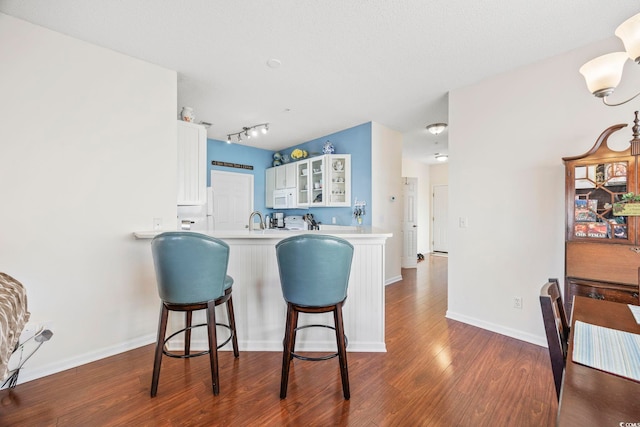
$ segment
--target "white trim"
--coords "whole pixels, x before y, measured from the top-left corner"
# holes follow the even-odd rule
[[[493,332],[543,347],[547,347],[546,337],[524,333],[520,330],[510,328],[506,328],[500,325],[493,323],[484,321],[458,313],[452,312],[448,310],[445,316],[446,318],[458,321]]]

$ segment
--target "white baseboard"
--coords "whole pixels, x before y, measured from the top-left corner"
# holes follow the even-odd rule
[[[44,365],[36,369],[32,369],[26,364],[20,371],[18,379],[18,384],[24,383],[67,370],[108,357],[138,348],[155,342],[157,337],[155,333],[114,346],[101,349],[97,351],[87,353],[68,359],[54,363]]]
[[[447,311],[445,316],[446,318],[458,321],[503,335],[540,346],[547,348],[547,342],[546,337],[525,333],[519,330],[510,328],[506,328],[503,326],[481,320],[458,313]]]
[[[395,283],[402,280],[402,275],[398,275],[398,276],[393,277],[385,280],[385,286]]]

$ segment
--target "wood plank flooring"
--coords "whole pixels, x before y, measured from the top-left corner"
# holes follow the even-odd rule
[[[279,400],[281,352],[243,352],[236,360],[228,350],[220,353],[220,394],[213,397],[207,356],[184,361],[164,357],[157,398],[149,398],[153,358],[153,345],[144,347],[20,385],[15,390],[0,390],[0,426],[13,426],[317,426],[554,426],[557,406],[547,349],[444,318],[447,305],[447,257],[428,256],[416,269],[402,270],[403,280],[386,287],[386,333],[387,353],[348,353],[351,401],[343,400],[337,359],[317,363],[294,360],[290,375],[288,398]]]

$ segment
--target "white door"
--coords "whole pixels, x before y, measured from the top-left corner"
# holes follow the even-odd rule
[[[447,231],[448,227],[448,185],[437,185],[433,187],[433,239],[432,243],[434,252],[441,252],[448,253]]]
[[[417,219],[417,198],[418,194],[417,187],[418,182],[417,178],[404,178],[402,197],[403,195],[403,220],[402,224],[403,242],[403,251],[401,263],[402,268],[417,268],[417,232],[418,228]]]
[[[214,230],[238,230],[247,228],[249,217],[253,209],[254,177],[250,174],[228,172],[213,170],[211,172],[211,183],[212,193],[211,202],[212,206],[211,213],[213,217],[212,221]]]

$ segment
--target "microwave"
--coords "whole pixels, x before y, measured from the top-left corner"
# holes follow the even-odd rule
[[[296,188],[287,188],[283,189],[274,190],[273,197],[273,209],[297,208],[296,195]]]

